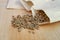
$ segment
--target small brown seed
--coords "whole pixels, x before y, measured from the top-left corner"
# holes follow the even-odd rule
[[[43,10],[37,10],[36,13],[35,17],[32,16],[32,14],[28,14],[21,17],[20,15],[16,15],[18,16],[16,17],[13,16],[12,18],[12,22],[11,22],[14,27],[19,29],[17,30],[20,31],[23,27],[24,29],[28,29],[32,30],[37,29],[38,31],[39,27],[40,24],[39,23],[49,22],[50,20],[48,16],[47,16]],[[34,33],[33,31],[32,33]],[[22,27],[22,28],[21,28],[21,27]]]

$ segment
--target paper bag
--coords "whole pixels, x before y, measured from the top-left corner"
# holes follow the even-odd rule
[[[24,9],[24,8],[20,2],[19,0],[8,0],[7,8],[18,9]]]
[[[31,1],[34,5],[31,6],[30,8],[33,8],[32,10],[30,9],[29,10],[31,10],[33,14],[34,12],[33,10],[41,10],[41,9],[45,11],[46,15],[50,18],[50,21],[52,24],[54,22],[60,21],[60,0],[38,0],[38,1],[37,0],[25,0],[25,2],[24,2],[24,0],[20,0],[20,1],[23,1],[21,2],[23,6],[25,7],[26,10],[28,10],[28,6],[26,6],[27,4],[26,2],[28,2]],[[26,5],[23,4],[25,3]],[[22,3],[22,2],[24,2],[24,3]]]
[[[41,9],[45,11],[46,15],[50,18],[50,22],[52,23],[55,22],[60,21],[60,0],[44,0],[46,1],[42,0],[37,0],[39,1],[35,0],[24,0],[28,2],[29,1],[30,1],[34,4],[33,7],[35,10],[41,10]],[[9,0],[7,7],[8,8],[20,9],[24,9],[24,7],[27,11],[31,10],[31,7],[33,6],[30,6],[25,2],[22,0]]]

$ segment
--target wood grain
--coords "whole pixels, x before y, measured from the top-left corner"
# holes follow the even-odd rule
[[[19,14],[20,15],[22,15],[26,13],[26,14],[31,12],[27,12],[26,10],[19,10],[11,9],[7,9],[5,8],[7,1],[8,0],[0,0],[0,40],[60,40],[60,22],[58,22],[50,24],[41,25],[39,29],[40,30],[34,30],[35,33],[33,33],[35,34],[29,33],[27,29],[24,29],[20,32],[17,31],[17,29],[12,27],[11,24],[11,19],[14,14],[15,16]]]
[[[19,33],[16,28],[15,30],[12,26],[11,29],[12,30],[14,31],[10,31],[10,36],[11,34],[10,39],[13,40],[60,40],[60,35],[59,37],[60,33],[60,30],[59,32],[60,28],[58,25],[60,24],[56,23],[58,24],[54,23],[56,24],[51,25],[53,24],[45,25],[40,26],[39,30],[34,30],[35,33],[34,34],[30,33],[29,33],[27,29],[24,29],[20,32]]]

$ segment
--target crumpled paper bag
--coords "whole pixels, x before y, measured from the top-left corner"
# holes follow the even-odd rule
[[[44,3],[44,5],[38,8],[39,5],[40,5],[40,2],[39,5],[34,8],[41,9],[41,7],[46,9],[43,9],[45,11],[47,16],[50,18],[50,21],[52,24],[54,22],[60,21],[60,0],[53,0],[54,2],[51,2],[51,4],[49,5],[48,4],[45,4],[46,2]],[[9,3],[8,3],[7,8],[15,8],[15,9],[21,9],[21,8],[25,8],[26,9],[26,7],[21,3],[20,0],[9,0]],[[38,4],[38,1],[37,1]],[[48,8],[47,8],[48,5]],[[43,3],[43,1],[42,2]],[[45,5],[45,7],[44,6]],[[23,6],[24,6],[24,7]],[[46,7],[46,8],[45,7]]]

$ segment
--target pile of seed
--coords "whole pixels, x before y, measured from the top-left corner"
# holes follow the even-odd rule
[[[18,28],[18,32],[21,28],[33,30],[36,29],[38,29],[40,24],[38,23],[49,22],[50,20],[43,10],[37,10],[36,15],[34,17],[30,14],[25,15],[22,17],[19,15],[17,15],[17,17],[12,16],[12,26],[16,28]]]

